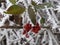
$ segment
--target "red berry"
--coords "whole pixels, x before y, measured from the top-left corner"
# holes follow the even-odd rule
[[[29,38],[29,35],[28,34],[24,35],[27,37],[25,38]]]
[[[23,32],[23,34],[26,34],[27,33],[25,29]]]
[[[32,27],[32,32],[37,33],[38,33],[38,32],[41,28],[38,23],[36,25]]]
[[[23,32],[29,32],[32,26],[32,25],[28,23],[24,26],[24,30],[26,31]]]

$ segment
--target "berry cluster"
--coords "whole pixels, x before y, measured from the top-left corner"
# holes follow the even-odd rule
[[[24,30],[23,34],[26,34],[26,37],[30,37],[28,36],[27,36],[29,31],[32,30],[32,32],[36,33],[34,34],[39,33],[37,32],[41,29],[41,25],[40,27],[38,23],[36,23],[33,27],[30,23],[26,23],[28,24],[24,25]]]

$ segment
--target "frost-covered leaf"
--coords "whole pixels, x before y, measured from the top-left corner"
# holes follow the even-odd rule
[[[22,14],[25,10],[25,8],[21,6],[16,5],[12,5],[12,6],[8,8],[7,12],[4,13],[9,14],[15,14],[13,15]]]
[[[45,7],[43,6],[45,6],[49,7],[47,8],[52,7],[51,3],[42,3],[44,4],[39,4],[35,6],[35,8],[40,9],[44,9]]]
[[[33,24],[37,23],[36,22],[36,16],[34,11],[30,6],[28,9],[29,16]]]
[[[50,3],[44,3],[44,5],[46,5],[47,7],[51,7],[54,6]]]
[[[34,6],[38,9],[43,9],[44,7],[44,5],[41,4]]]
[[[13,4],[17,3],[16,2],[16,0],[8,0]]]
[[[45,19],[43,18],[41,18],[40,23],[43,24],[45,23]]]

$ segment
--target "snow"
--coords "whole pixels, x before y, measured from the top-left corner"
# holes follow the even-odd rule
[[[0,12],[2,15],[5,10],[0,8]]]
[[[14,22],[10,21],[9,20],[10,24],[8,25],[13,26],[16,24]]]
[[[51,23],[52,23],[52,28],[57,28],[58,26],[56,22],[55,21],[56,17],[55,19],[56,16],[53,14],[51,15],[48,10],[46,6],[45,7],[47,14],[49,17],[48,21]]]
[[[57,8],[54,10],[58,10],[58,14],[60,11],[60,5],[57,5]]]

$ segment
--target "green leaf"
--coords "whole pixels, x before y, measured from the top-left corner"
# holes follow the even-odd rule
[[[4,13],[9,14],[15,14],[13,15],[22,14],[25,10],[25,8],[21,6],[16,5],[12,5],[12,6],[8,8],[8,10]]]
[[[37,23],[36,22],[36,16],[34,10],[30,7],[28,7],[28,10],[29,16],[33,24]]]
[[[40,23],[43,24],[45,23],[45,19],[43,18],[41,18]]]
[[[8,0],[13,4],[17,3],[16,2],[16,0]]]

